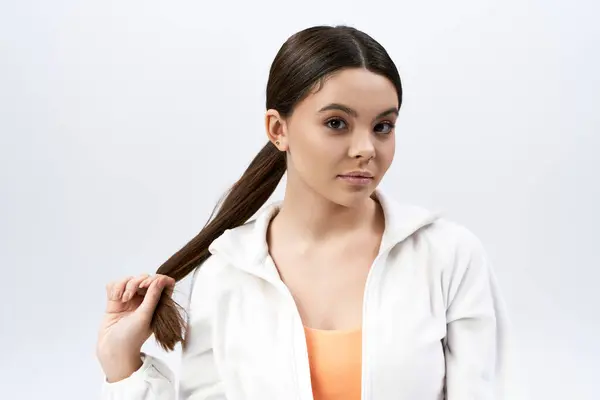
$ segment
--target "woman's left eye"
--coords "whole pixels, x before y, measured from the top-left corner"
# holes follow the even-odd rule
[[[377,133],[388,134],[393,130],[395,126],[393,123],[389,122],[384,122],[380,123],[375,126],[375,130]]]

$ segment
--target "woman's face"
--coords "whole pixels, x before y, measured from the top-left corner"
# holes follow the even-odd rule
[[[395,138],[394,125],[397,119],[399,106],[397,93],[394,86],[387,78],[364,69],[355,68],[339,71],[330,77],[296,106],[288,118],[282,119],[274,109],[267,112],[267,125],[270,139],[274,142],[279,141],[278,149],[287,151],[288,167],[287,185],[311,190],[337,204],[351,206],[369,197],[374,191],[391,164],[395,153]]]

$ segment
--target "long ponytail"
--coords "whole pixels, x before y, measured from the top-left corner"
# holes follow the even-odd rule
[[[252,161],[241,177],[228,192],[221,204],[216,207],[204,228],[182,248],[157,269],[157,273],[171,277],[177,281],[181,280],[211,256],[207,247],[227,229],[232,229],[245,223],[265,204],[277,187],[286,170],[286,160],[285,153],[278,150],[270,141],[261,150]],[[151,328],[156,340],[163,349],[172,351],[178,342],[183,341],[185,326],[185,320],[181,308],[168,293],[163,293],[155,311],[151,324]]]

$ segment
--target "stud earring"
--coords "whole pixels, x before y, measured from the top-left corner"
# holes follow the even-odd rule
[[[280,141],[276,141],[275,143],[278,147],[280,145]]]

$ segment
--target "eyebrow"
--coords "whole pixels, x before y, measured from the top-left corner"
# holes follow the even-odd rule
[[[319,113],[324,112],[330,110],[337,110],[342,111],[354,117],[358,117],[358,113],[353,109],[349,107],[342,104],[336,103],[332,103],[324,107],[319,110]],[[393,107],[378,114],[375,118],[376,119],[386,116],[390,114],[394,114],[398,117],[399,111],[397,107]]]

